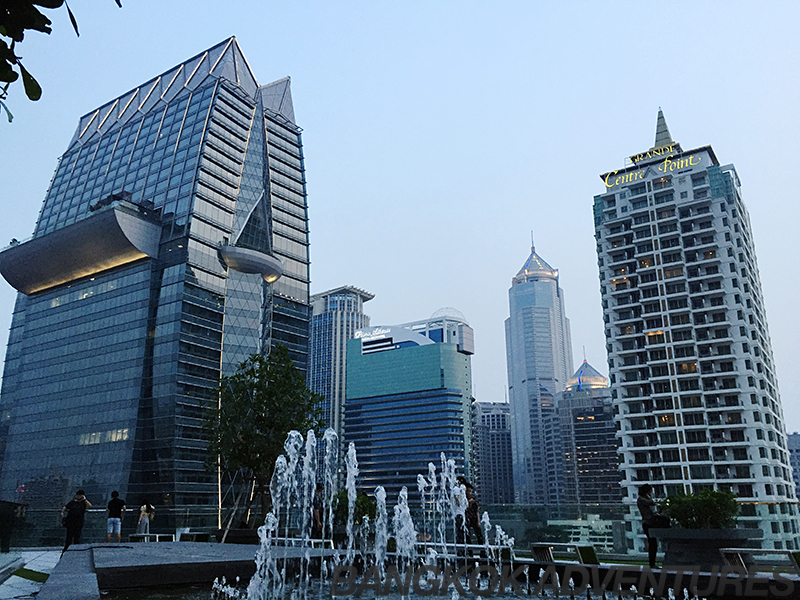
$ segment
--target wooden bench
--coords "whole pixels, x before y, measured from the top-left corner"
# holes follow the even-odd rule
[[[535,561],[540,562],[553,563],[555,560],[552,550],[574,552],[578,562],[582,564],[590,564],[599,565],[600,563],[596,551],[593,546],[567,543],[554,543],[541,542],[531,544],[532,555]]]
[[[776,549],[742,548],[720,548],[720,552],[725,564],[739,566],[747,568],[747,562],[744,558],[749,555],[770,555],[786,557],[797,573],[800,575],[800,552],[790,550]]]

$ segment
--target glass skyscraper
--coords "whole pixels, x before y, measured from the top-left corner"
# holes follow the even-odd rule
[[[618,510],[622,502],[618,452],[618,445],[612,400],[607,378],[585,361],[567,383],[565,390],[557,395],[560,433],[564,450],[564,502],[577,504],[581,515],[613,508]]]
[[[637,488],[647,481],[659,496],[712,489],[732,490],[739,498],[741,526],[764,531],[763,548],[799,549],[797,504],[785,428],[750,219],[742,197],[739,178],[733,164],[720,164],[710,145],[685,151],[671,137],[663,115],[659,110],[654,147],[630,157],[621,168],[601,175],[604,192],[594,197],[594,218],[611,387],[621,439],[622,483],[630,510],[629,548],[644,549],[636,504]]]
[[[509,398],[511,418],[514,491],[517,502],[523,504],[556,505],[560,502],[557,475],[563,462],[560,455],[560,429],[557,425],[555,395],[563,390],[572,372],[572,354],[570,330],[564,307],[564,296],[558,282],[558,272],[548,264],[531,247],[531,253],[522,268],[513,279],[509,294],[510,317],[505,321]]]
[[[117,488],[132,507],[147,499],[164,516],[174,513],[203,515],[191,524],[217,522],[218,476],[203,466],[207,456],[202,424],[206,405],[218,402],[214,391],[221,374],[231,373],[250,353],[268,353],[273,344],[285,344],[299,369],[307,369],[309,325],[307,208],[301,130],[295,123],[289,78],[260,87],[235,38],[230,38],[82,117],[51,182],[32,238],[0,252],[0,273],[19,291],[10,332],[0,400],[0,496],[36,507],[58,507],[80,486],[96,504]]]
[[[355,338],[347,343],[347,374],[345,440],[356,444],[361,480],[365,492],[372,494],[378,485],[384,486],[393,505],[402,486],[408,486],[410,503],[420,506],[420,497],[416,486],[418,474],[427,474],[429,461],[441,468],[440,453],[454,460],[458,474],[468,476],[471,472],[469,462],[472,443],[471,410],[472,395],[471,356],[474,352],[473,330],[456,309],[442,309],[426,320],[390,327],[375,327],[358,331]]]
[[[368,327],[371,319],[363,311],[364,303],[374,298],[373,294],[352,286],[343,286],[311,296],[311,339],[309,379],[309,389],[323,396],[323,418],[327,427],[334,428],[342,441],[344,433],[344,407],[346,383],[346,345],[348,340],[353,339],[357,330]]]
[[[514,504],[512,457],[512,445],[510,423],[510,409],[508,403],[482,402],[476,401],[472,404],[473,433],[472,448],[472,477],[477,498],[484,504]]]

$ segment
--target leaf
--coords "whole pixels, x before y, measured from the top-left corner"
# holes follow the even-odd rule
[[[119,8],[122,8],[122,5],[121,0],[115,0],[115,1]]]
[[[40,85],[24,67],[21,63],[18,63],[22,76],[24,87],[26,94],[30,100],[35,101],[40,99],[42,92]]]
[[[5,103],[1,101],[0,102],[0,106],[4,109],[7,114],[8,122],[12,122],[13,118],[12,114]]]
[[[77,22],[68,4],[65,0],[64,4],[66,7],[70,20],[75,31],[77,36],[79,37],[80,35]]]
[[[64,2],[64,0],[32,0],[31,4],[37,5],[49,9],[55,9],[60,7]]]

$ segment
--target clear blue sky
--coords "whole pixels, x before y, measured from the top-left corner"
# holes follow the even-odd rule
[[[625,157],[653,146],[657,109],[662,106],[673,137],[686,149],[711,144],[721,162],[736,164],[751,217],[788,431],[800,429],[800,372],[793,366],[800,330],[797,294],[798,157],[800,89],[800,2],[314,2],[124,1],[122,10],[111,0],[72,0],[82,37],[75,38],[65,10],[51,11],[53,35],[30,33],[18,50],[45,90],[39,103],[28,102],[17,84],[7,100],[16,117],[12,125],[0,121],[0,244],[30,235],[59,156],[64,152],[81,115],[231,35],[236,36],[260,84],[290,75],[298,124],[303,127],[309,197],[313,293],[348,283],[376,294],[366,306],[375,326],[424,319],[439,308],[450,305],[462,311],[475,329],[474,385],[479,400],[503,400],[506,381],[503,323],[508,313],[507,288],[528,255],[532,229],[538,253],[561,273],[577,363],[583,355],[599,370],[607,372],[592,219],[592,197],[604,190],[599,174],[620,167]],[[0,343],[4,349],[15,293],[0,280]]]

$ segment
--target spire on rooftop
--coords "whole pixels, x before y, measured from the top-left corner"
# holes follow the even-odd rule
[[[658,113],[654,148],[658,148],[663,146],[667,146],[673,143],[670,133],[660,106]]]

